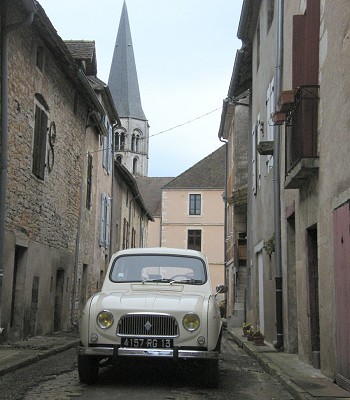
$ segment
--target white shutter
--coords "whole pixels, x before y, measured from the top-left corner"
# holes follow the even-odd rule
[[[271,117],[274,112],[275,103],[274,82],[274,78],[272,78],[272,80],[269,85],[267,92],[266,108],[267,114],[267,140],[270,141],[274,141],[274,126],[272,121],[272,117]],[[272,169],[273,165],[273,156],[269,155],[266,163],[267,165],[267,172],[268,172]]]
[[[104,169],[106,169],[107,161],[107,152],[108,142],[108,138],[105,136],[103,136],[103,155],[102,164]]]
[[[104,246],[105,242],[105,207],[106,195],[103,191],[101,194],[100,214],[100,225],[99,234],[100,242],[100,246]]]
[[[252,190],[254,194],[256,194],[257,186],[256,166],[256,149],[257,145],[256,138],[256,125],[253,126],[252,135],[252,149],[251,147],[252,155]]]
[[[109,174],[111,173],[112,163],[113,154],[112,131],[112,126],[109,126],[108,135],[108,141],[107,158],[108,158],[107,165],[107,173]]]
[[[106,214],[105,233],[105,247],[107,248],[109,247],[110,237],[110,230],[111,212],[111,198],[107,197],[106,200]]]

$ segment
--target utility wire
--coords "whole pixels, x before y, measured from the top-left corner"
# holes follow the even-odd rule
[[[152,135],[149,135],[149,138],[165,133],[170,131],[188,124],[200,119],[215,112],[220,109],[222,108],[220,107],[204,114],[193,119],[183,123],[175,126],[171,128],[159,132]],[[91,151],[85,154],[91,153],[89,154],[105,151],[102,149],[100,150]]]
[[[175,129],[193,122],[206,116],[222,108],[220,107],[215,109],[200,116],[188,121],[165,130],[151,135],[149,135],[149,138],[159,135],[163,133],[165,133]]]

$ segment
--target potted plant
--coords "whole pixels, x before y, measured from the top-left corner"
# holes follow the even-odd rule
[[[253,328],[251,323],[243,323],[243,337],[245,337],[249,336],[249,334],[253,332]]]
[[[259,346],[264,345],[264,336],[259,329],[253,333],[253,340],[254,344]]]

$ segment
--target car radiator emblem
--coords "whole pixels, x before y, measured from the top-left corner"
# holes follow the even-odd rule
[[[150,320],[149,322],[148,320],[144,326],[147,331],[148,333],[152,327],[152,323],[151,325]]]

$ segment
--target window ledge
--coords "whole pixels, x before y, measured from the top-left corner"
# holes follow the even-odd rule
[[[257,146],[257,150],[260,155],[273,155],[274,149],[274,142],[272,141],[260,141],[258,145]]]
[[[307,182],[318,173],[319,165],[319,158],[303,158],[294,166],[286,176],[284,185],[285,189],[299,189]]]

